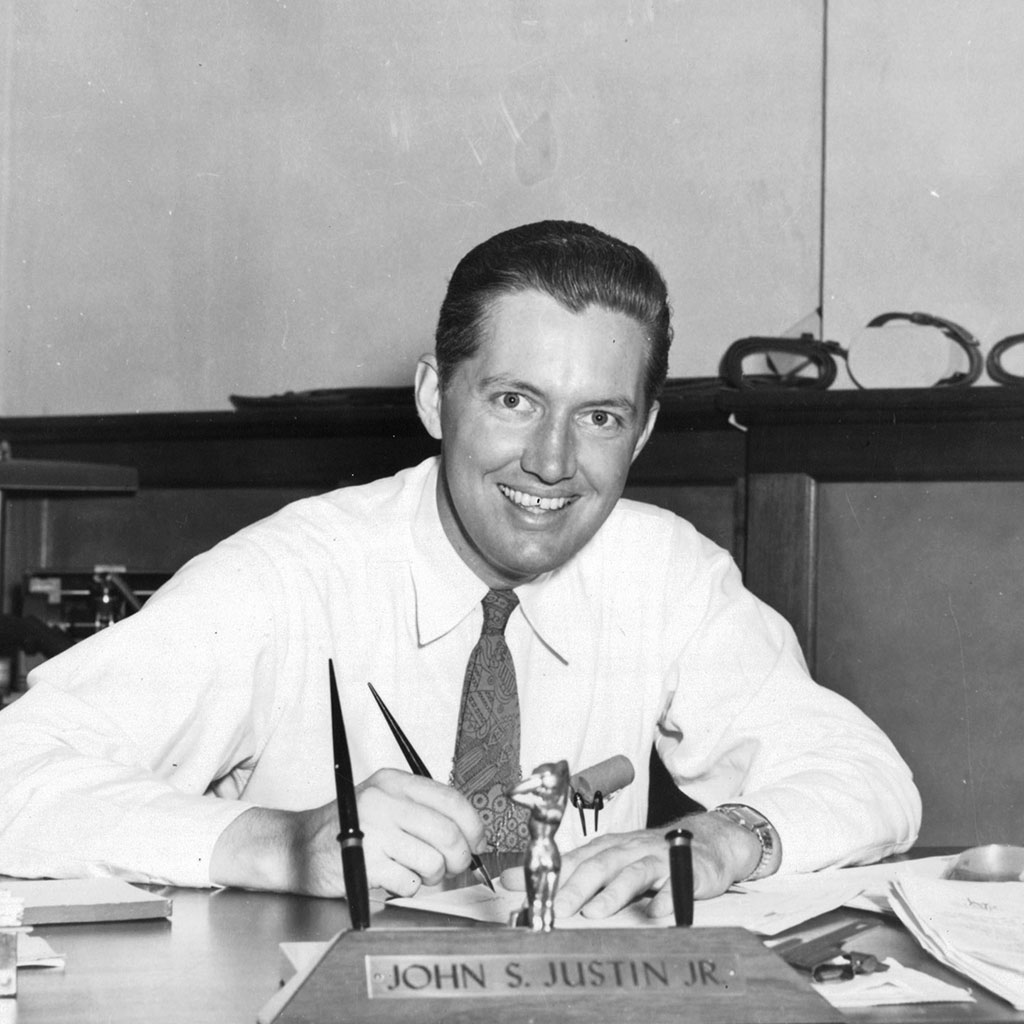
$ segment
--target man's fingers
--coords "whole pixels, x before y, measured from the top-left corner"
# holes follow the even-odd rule
[[[468,810],[474,834],[483,830],[479,820],[466,801],[457,793],[431,780],[396,771],[383,770],[376,773],[359,787],[359,810],[368,865],[372,862],[377,872],[375,883],[390,889],[397,876],[403,893],[408,887],[406,875],[412,873],[428,884],[434,884],[445,876],[466,870],[470,862],[472,836],[467,838],[460,823],[451,814],[464,818],[463,810]],[[397,875],[387,862],[394,861],[404,872]]]
[[[666,917],[674,912],[674,904],[670,885],[665,885],[661,889],[651,901],[648,905],[646,910],[647,916],[654,918]]]
[[[563,872],[570,873],[585,862],[601,855],[608,850],[619,846],[633,838],[633,834],[624,834],[610,833],[595,838],[575,849],[564,854],[562,858]]]
[[[396,798],[408,800],[415,804],[432,810],[454,823],[470,848],[475,852],[484,852],[487,848],[484,826],[467,799],[456,790],[435,780],[392,769],[382,769],[370,776],[359,788],[360,793],[365,789],[376,788]]]
[[[507,868],[503,870],[500,877],[500,881],[503,887],[512,891],[525,891],[525,873],[522,866],[518,866],[511,868]]]
[[[367,861],[367,874],[373,888],[382,888],[397,896],[408,897],[415,895],[422,886],[423,881],[420,875],[411,871],[400,863],[387,857],[376,859],[370,857]]]
[[[413,874],[426,884],[435,884],[443,878],[448,867],[448,858],[457,863],[463,856],[468,866],[469,854],[464,842],[457,854],[448,854],[417,834],[415,827],[417,815],[410,811],[403,824],[411,825],[409,830],[397,827],[376,827],[366,833],[363,844],[369,865],[371,857],[377,865],[394,862],[408,875]],[[389,887],[384,881],[377,883]]]
[[[667,877],[667,851],[648,835],[639,833],[629,836],[618,836],[619,844],[610,843],[603,849],[582,850],[556,899],[556,912],[564,916],[582,909],[585,916],[604,917],[614,913],[651,888],[660,886]]]
[[[582,907],[582,914],[589,918],[605,918],[617,912],[650,890],[664,880],[664,865],[658,856],[651,855],[631,862],[617,872],[610,882]]]

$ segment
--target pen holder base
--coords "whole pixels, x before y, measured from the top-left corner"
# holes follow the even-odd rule
[[[348,1023],[492,1020],[506,1022],[617,1024],[671,1022],[675,1024],[807,1024],[842,1021],[840,1014],[811,988],[808,981],[746,930],[734,928],[565,929],[544,933],[515,929],[473,929],[350,930],[339,935],[274,1019],[276,1024],[309,1024],[343,1019]]]

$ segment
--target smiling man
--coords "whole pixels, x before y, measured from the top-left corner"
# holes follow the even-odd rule
[[[630,465],[647,440],[657,415],[657,402],[648,402],[642,387],[648,345],[643,327],[625,314],[594,306],[575,313],[547,294],[531,289],[491,299],[485,342],[447,373],[443,386],[437,356],[424,356],[417,369],[416,388],[421,417],[430,433],[442,441],[444,471],[438,482],[438,508],[446,536],[471,570],[492,588],[512,588],[565,565],[591,539],[621,497]]]
[[[906,765],[876,726],[845,700],[811,681],[789,625],[745,590],[730,557],[668,511],[620,499],[630,467],[654,429],[671,336],[667,292],[658,270],[640,250],[585,225],[551,221],[505,231],[468,252],[454,272],[441,310],[434,351],[416,366],[415,395],[423,425],[441,444],[441,456],[389,478],[295,503],[190,562],[136,614],[37,668],[30,692],[0,716],[0,873],[60,876],[104,873],[188,885],[234,885],[335,895],[344,892],[337,840],[325,663],[333,658],[349,728],[369,882],[403,896],[466,868],[474,851],[521,848],[527,830],[505,791],[534,765],[566,759],[575,771],[624,754],[639,773],[602,811],[600,834],[586,838],[573,814],[565,817],[557,839],[565,857],[556,913],[610,914],[641,893],[654,889],[651,914],[671,912],[665,830],[646,830],[648,754],[653,742],[679,788],[708,810],[685,819],[694,841],[696,895],[713,896],[740,879],[876,859],[911,845],[920,823],[920,802]],[[434,779],[412,776],[368,690],[372,681],[424,760]]]

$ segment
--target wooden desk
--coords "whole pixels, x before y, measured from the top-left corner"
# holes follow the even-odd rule
[[[25,969],[18,971],[17,1024],[180,1024],[255,1024],[257,1013],[279,986],[284,961],[278,944],[290,941],[326,941],[349,925],[345,901],[228,889],[212,891],[170,888],[153,890],[174,898],[171,919],[117,923],[36,926],[34,933],[45,938],[55,951],[66,956],[65,971]],[[374,914],[375,924],[408,929],[421,916],[392,907]],[[427,914],[431,927],[473,923]]]
[[[19,970],[17,1024],[138,1024],[141,1020],[149,1024],[254,1024],[258,1011],[276,990],[282,971],[281,941],[326,941],[348,925],[345,902],[235,890],[209,891],[161,889],[175,900],[171,920],[89,925],[39,926],[35,931],[68,959],[65,971]],[[953,1024],[976,1022],[1024,1021],[1024,1013],[1014,1013],[1007,1004],[972,985],[978,1002],[877,1008],[848,1012],[849,1020],[885,1024],[901,1021]],[[894,956],[906,966],[920,967],[945,980],[963,986],[965,981],[930,958],[894,920],[871,914],[843,910],[835,914],[863,916],[879,922],[878,928],[857,935],[854,945],[858,950]],[[417,915],[390,908],[373,916],[377,926],[411,927]],[[454,921],[430,915],[431,926]]]

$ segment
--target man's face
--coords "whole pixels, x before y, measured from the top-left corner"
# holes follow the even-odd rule
[[[641,327],[634,319],[593,306],[576,315],[542,292],[530,291],[500,296],[493,304],[488,328],[476,354],[458,365],[445,391],[439,392],[432,356],[421,364],[417,387],[425,424],[442,442],[442,467],[437,501],[445,533],[466,563],[492,588],[512,587],[560,566],[580,550],[601,526],[622,493],[630,465],[648,438],[658,409],[644,410],[643,379],[648,344]]]

